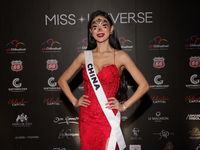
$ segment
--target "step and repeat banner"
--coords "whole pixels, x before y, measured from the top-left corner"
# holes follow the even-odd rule
[[[150,85],[150,90],[134,105],[126,111],[122,113],[122,128],[127,146],[126,150],[200,150],[200,32],[199,5],[188,0],[184,1],[160,0],[111,0],[91,1],[87,0],[83,1],[51,0],[8,0],[10,1],[2,0],[0,8],[1,23],[0,26],[0,74],[1,80],[0,93],[0,131],[1,135],[0,150],[79,150],[80,146],[78,126],[78,108],[74,108],[62,92],[57,83],[58,78],[78,54],[87,48],[87,23],[89,18],[89,14],[99,9],[108,12],[114,23],[123,50],[130,55],[147,79]],[[83,93],[82,74],[81,70],[70,80],[69,84],[74,94],[78,99]],[[121,89],[124,94],[118,96],[119,101],[122,103],[134,93],[137,85],[125,70],[125,78],[127,85],[127,90]]]

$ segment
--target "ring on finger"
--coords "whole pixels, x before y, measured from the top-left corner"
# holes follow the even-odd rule
[[[115,104],[116,102],[114,99],[112,103]]]

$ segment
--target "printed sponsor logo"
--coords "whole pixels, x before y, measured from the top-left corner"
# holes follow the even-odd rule
[[[185,101],[188,101],[190,103],[200,103],[200,95],[199,97],[194,95],[190,95],[185,97]]]
[[[120,45],[121,43],[121,48],[125,51],[132,51],[133,49],[133,44],[131,40],[127,39],[124,37],[120,37],[119,39]]]
[[[12,85],[15,87],[13,88],[8,88],[8,91],[11,92],[23,92],[27,91],[27,88],[26,87],[22,87],[22,83],[21,83],[19,78],[15,78],[14,80],[13,78]]]
[[[161,38],[161,36],[157,36],[155,37],[149,41],[149,50],[168,50],[169,46],[169,44],[168,40]]]
[[[169,85],[164,85],[163,82],[164,84],[164,79],[163,81],[161,75],[157,75],[154,77],[154,81],[155,85],[150,85],[150,88],[153,89],[165,89],[169,87]]]
[[[189,139],[200,139],[200,132],[199,128],[195,127],[190,131],[189,130],[190,137],[189,135]]]
[[[148,24],[153,23],[153,12],[119,12],[115,14],[111,13],[107,13],[109,14],[111,18],[114,23],[127,24],[133,23],[140,24]],[[77,16],[77,15],[73,13],[68,13],[70,14],[60,14],[44,15],[44,24],[46,25],[63,26],[68,25],[72,26],[77,24],[77,22],[80,22],[81,24],[86,23],[90,20],[89,19],[90,14],[84,14]]]
[[[46,53],[51,52],[58,53],[56,52],[61,52],[62,48],[60,45],[61,45],[60,42],[56,41],[55,40],[51,38],[52,39],[49,39],[42,43],[43,48],[42,46],[42,52]]]
[[[68,150],[65,148],[59,148],[55,147],[57,148],[53,148],[53,150]]]
[[[158,135],[159,136],[159,140],[161,140],[163,138],[167,139],[169,136],[174,135],[174,133],[170,133],[170,132],[165,130],[161,130],[161,132],[159,133],[153,133],[153,135]]]
[[[65,130],[63,128],[62,132],[61,130],[58,136],[58,139],[65,139],[63,138],[71,139],[73,137],[78,137],[79,135],[79,133],[72,133],[72,130],[71,129]]]
[[[24,98],[21,99],[21,100],[17,98],[15,100],[14,98],[8,101],[9,106],[10,105],[15,106],[26,106],[24,105],[30,102],[24,100]]]
[[[173,146],[172,142],[168,141],[170,142],[166,143],[166,145],[164,149],[162,150],[173,150],[174,148],[174,144]]]
[[[129,145],[129,150],[141,150],[141,145]]]
[[[159,123],[164,121],[168,121],[169,119],[169,117],[165,117],[161,116],[161,112],[159,111],[156,112],[154,117],[148,117],[149,122],[150,121],[159,122]]]
[[[82,85],[81,85],[77,88],[82,91],[84,90],[84,86]]]
[[[46,66],[47,70],[54,71],[58,69],[58,61],[55,59],[49,59],[46,61],[47,65]]]
[[[17,72],[24,70],[23,69],[22,61],[20,60],[13,60],[11,63],[11,70]]]
[[[31,135],[33,136],[30,135],[28,136],[16,136],[15,139],[17,140],[30,139],[39,139],[39,136]]]
[[[65,118],[55,117],[53,121],[54,123],[59,124],[68,124],[66,125],[73,124],[78,124],[79,117],[75,117],[75,118],[67,116]]]
[[[188,114],[186,118],[186,120],[196,120],[194,121],[199,120],[200,120],[200,114]]]
[[[27,121],[29,120],[27,119],[29,119],[27,115],[23,113],[19,115],[18,115],[16,119],[16,122],[11,124],[13,125],[11,126],[16,127],[31,127],[32,125],[32,123]]]
[[[165,103],[170,100],[170,99],[165,96],[160,96],[162,97],[158,96],[151,96],[151,99],[154,104],[159,103]]]
[[[122,116],[121,119],[122,121],[126,121],[128,118],[128,116]]]
[[[60,105],[60,103],[64,102],[58,98],[54,99],[55,98],[47,98],[43,100],[43,103],[51,106],[52,105],[56,105],[54,106],[59,105]]]
[[[132,140],[141,140],[142,139],[139,135],[140,130],[138,129],[140,128],[133,128],[132,133],[133,133],[131,138],[129,139]]]
[[[199,146],[197,146],[196,150],[200,150],[200,143]]]
[[[186,38],[185,44],[186,42],[185,47],[185,48],[190,50],[195,49],[200,49],[200,38],[196,35],[194,35],[192,36],[187,39]]]
[[[88,38],[85,38],[83,39],[77,43],[77,48],[78,52],[81,52],[87,49],[88,43]]]
[[[200,56],[192,56],[188,59],[190,59],[190,62],[189,63],[190,67],[195,68],[200,67]]]
[[[13,40],[6,45],[7,48],[6,49],[7,54],[14,54],[19,53],[17,54],[21,53],[25,53],[26,52],[26,48],[24,43],[23,42],[19,42],[16,38],[15,40]]]
[[[200,79],[198,79],[198,75],[197,74],[193,74],[192,76],[191,74],[190,81],[192,84],[186,84],[186,87],[192,89],[199,89],[200,87]]]
[[[121,37],[118,39],[121,45],[121,48],[125,51],[132,51],[133,50],[133,46],[132,41],[125,38],[125,37]],[[78,52],[81,52],[87,49],[88,44],[88,40],[89,39],[85,38],[83,39],[76,44],[78,45],[77,48]]]
[[[153,62],[153,67],[156,68],[160,69],[165,67],[165,58],[163,57],[154,57]]]
[[[44,87],[43,89],[46,91],[60,91],[61,90],[60,87],[57,86],[57,82],[55,81],[55,77],[50,77],[47,81],[47,82],[49,86],[50,87]]]

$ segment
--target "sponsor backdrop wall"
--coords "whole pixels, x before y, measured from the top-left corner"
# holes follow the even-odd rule
[[[78,150],[80,145],[78,127],[78,108],[73,107],[61,91],[57,83],[57,79],[79,53],[85,50],[87,46],[87,23],[90,13],[98,9],[108,12],[115,23],[122,49],[129,54],[146,77],[151,87],[150,91],[133,106],[126,111],[122,113],[122,128],[127,145],[126,150],[200,150],[200,38],[200,28],[199,9],[198,4],[193,1],[151,0],[109,0],[93,1],[87,0],[83,1],[51,0],[2,0],[0,8],[1,14],[0,33],[0,74],[1,80],[0,93],[0,127],[1,139],[0,150]],[[78,99],[83,93],[81,69],[69,83],[74,93]],[[126,71],[125,76],[128,86],[127,91],[124,91],[124,95],[117,95],[122,104],[133,93],[137,86]]]

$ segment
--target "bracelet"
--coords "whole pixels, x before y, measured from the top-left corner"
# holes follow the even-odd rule
[[[127,108],[123,105],[125,104],[122,104],[123,108],[123,110],[124,112]]]

